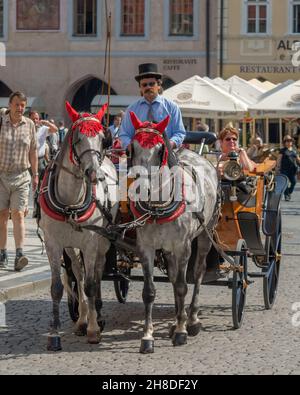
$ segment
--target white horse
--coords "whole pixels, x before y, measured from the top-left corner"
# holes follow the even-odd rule
[[[51,325],[51,335],[48,341],[48,349],[54,351],[61,349],[60,340],[58,331],[60,326],[59,315],[59,306],[63,293],[63,285],[61,279],[61,260],[64,249],[72,260],[72,267],[78,284],[79,302],[79,318],[76,324],[76,334],[83,335],[87,332],[88,342],[92,344],[99,343],[101,335],[98,323],[102,304],[100,284],[105,264],[105,256],[110,246],[109,241],[93,232],[84,229],[80,231],[80,226],[91,225],[104,226],[115,217],[118,207],[116,195],[117,175],[114,165],[105,155],[105,149],[108,145],[107,137],[101,124],[107,105],[100,110],[97,115],[85,114],[79,114],[67,102],[66,107],[73,124],[65,139],[61,150],[54,162],[46,172],[40,192],[41,218],[40,225],[44,233],[45,245],[51,268],[52,277],[51,292],[53,303],[53,321]],[[80,266],[76,249],[80,250],[83,257],[84,271]],[[85,301],[84,290],[88,300],[88,307]]]
[[[138,254],[142,263],[144,278],[143,300],[145,307],[145,327],[140,349],[140,353],[152,353],[154,349],[153,327],[152,320],[152,309],[156,293],[153,278],[154,262],[157,250],[161,250],[167,262],[167,272],[174,291],[176,316],[176,322],[171,331],[174,346],[185,344],[187,340],[187,334],[194,336],[198,334],[201,328],[198,314],[200,306],[199,289],[206,270],[206,257],[211,247],[211,243],[207,234],[200,225],[204,222],[210,229],[216,225],[218,214],[218,180],[216,171],[210,162],[191,151],[181,148],[179,155],[180,165],[178,169],[180,177],[185,180],[184,184],[194,185],[194,197],[183,192],[182,200],[177,203],[173,200],[167,201],[151,199],[150,192],[148,201],[134,201],[131,197],[131,209],[136,218],[151,214],[151,217],[146,225],[137,229],[137,242]],[[132,144],[132,158],[133,170],[138,168],[137,173],[141,173],[145,169],[147,174],[151,174],[151,167],[162,168],[168,161],[168,150],[162,135],[170,119],[166,119],[158,124],[146,122],[142,123],[132,112],[131,119],[136,131]],[[188,289],[187,285],[186,274],[192,250],[192,241],[196,241],[196,253],[192,269],[194,288],[192,300],[188,317],[185,310],[185,298]],[[191,172],[187,171],[182,165],[193,167],[200,178],[196,184]],[[196,213],[186,209],[193,198],[197,200],[196,207],[198,211]],[[140,193],[143,189],[143,181],[141,177],[136,179],[135,183],[139,185],[137,189]],[[149,180],[145,176],[146,189],[149,185]],[[167,185],[163,179],[161,185]],[[173,183],[172,179],[167,184]]]

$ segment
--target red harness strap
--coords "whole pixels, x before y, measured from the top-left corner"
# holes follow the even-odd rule
[[[67,218],[67,216],[65,216],[50,209],[48,205],[46,200],[45,195],[46,192],[42,192],[39,196],[39,202],[42,209],[47,216],[57,221],[62,222],[66,222]],[[75,222],[78,223],[82,223],[90,219],[91,217],[94,213],[96,208],[96,204],[94,200],[91,205],[88,207],[87,211],[78,218]],[[48,169],[45,173],[44,177],[42,182],[41,189],[45,188],[48,183],[49,173]],[[96,191],[96,186],[93,186],[93,194],[95,197]]]
[[[186,206],[186,202],[182,201],[177,210],[173,212],[171,216],[164,218],[159,219],[151,218],[146,222],[152,225],[153,223],[162,225],[163,224],[175,221],[177,219],[185,212]],[[132,214],[133,212],[134,217],[138,219],[140,218],[145,214],[140,213],[137,209],[134,203],[135,202],[130,201],[130,207]]]

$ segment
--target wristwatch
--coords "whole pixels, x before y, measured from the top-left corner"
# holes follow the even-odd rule
[[[39,173],[34,173],[33,176],[39,176]]]

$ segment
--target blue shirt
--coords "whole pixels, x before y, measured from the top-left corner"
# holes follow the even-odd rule
[[[128,107],[123,118],[119,135],[123,146],[125,149],[130,144],[135,134],[135,130],[132,124],[130,116],[130,112],[134,112],[142,122],[149,120],[148,118],[150,106],[152,106],[152,113],[154,118],[154,122],[158,123],[165,119],[170,114],[170,122],[166,129],[167,135],[171,141],[175,141],[177,148],[181,145],[185,137],[186,133],[183,123],[180,110],[177,104],[161,96],[157,96],[152,105],[144,98],[142,98]]]
[[[111,133],[113,138],[116,137],[117,134],[119,134],[120,126],[116,127],[113,125],[112,125],[108,128]]]

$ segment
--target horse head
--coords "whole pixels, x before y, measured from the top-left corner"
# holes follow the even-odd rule
[[[159,123],[156,124],[148,121],[144,122],[140,121],[134,112],[130,112],[131,121],[135,129],[135,135],[132,141],[132,151],[133,165],[138,165],[143,166],[149,169],[152,166],[157,166],[161,167],[167,165],[168,157],[168,150],[164,141],[163,134],[170,120],[170,116],[167,117]]]
[[[105,157],[104,150],[110,146],[111,142],[111,138],[110,133],[106,131],[101,123],[109,104],[104,105],[97,114],[79,113],[71,106],[69,102],[66,102],[66,108],[70,118],[72,121],[72,127],[69,135],[70,155],[70,159],[72,163],[80,168],[89,182],[96,184],[97,182],[97,174]]]

